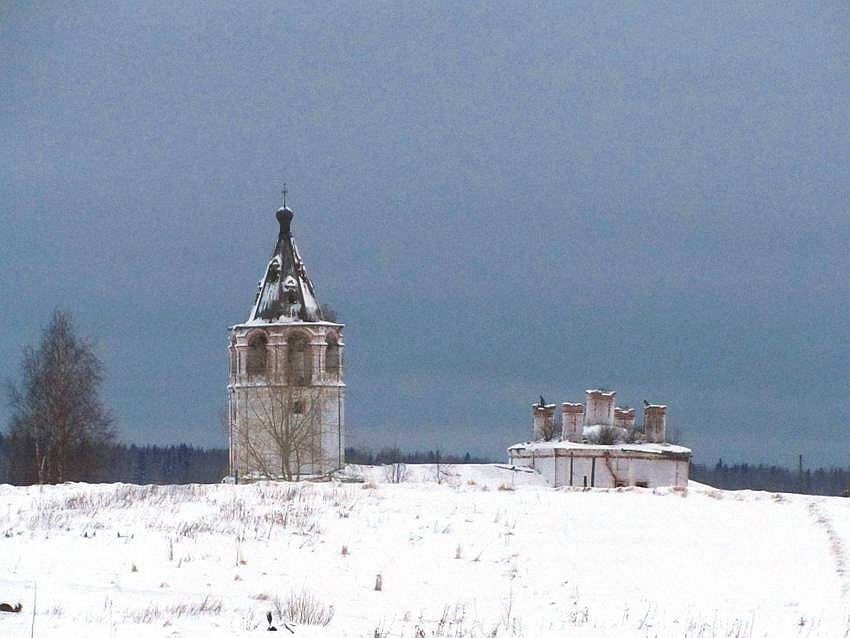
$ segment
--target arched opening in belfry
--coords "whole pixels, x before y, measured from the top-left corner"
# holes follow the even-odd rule
[[[266,375],[267,366],[267,338],[265,334],[260,333],[253,336],[249,341],[246,359],[246,371],[249,377]]]
[[[338,377],[341,365],[340,352],[337,336],[334,333],[327,336],[327,342],[325,358],[325,368],[327,373],[332,377]]]
[[[289,384],[294,385],[309,385],[312,380],[312,358],[309,344],[307,339],[304,335],[296,334],[288,339],[287,356],[287,379]]]

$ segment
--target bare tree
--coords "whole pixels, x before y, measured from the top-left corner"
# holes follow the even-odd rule
[[[93,480],[106,461],[107,448],[114,440],[113,418],[102,402],[99,394],[102,381],[102,366],[91,344],[76,335],[70,314],[57,310],[44,330],[37,348],[27,347],[21,360],[19,384],[9,382],[7,387],[8,401],[12,414],[9,430],[16,459],[16,468],[25,482],[56,483],[71,480]]]
[[[557,438],[561,432],[560,426],[555,423],[553,419],[544,419],[543,427],[541,433],[544,441],[551,441]]]
[[[588,437],[590,442],[602,445],[613,445],[623,440],[624,440],[624,430],[616,426],[604,425],[599,428],[598,433],[594,436]]]
[[[338,322],[338,313],[328,304],[321,304],[321,316],[324,321],[334,322],[334,323]]]
[[[248,419],[242,425],[238,433],[239,443],[249,467],[265,478],[281,478],[288,481],[300,479],[304,466],[308,467],[320,462],[322,451],[321,441],[322,405],[318,389],[273,383],[253,389],[247,401]]]
[[[679,445],[682,441],[682,429],[678,427],[667,428],[666,435],[666,442],[669,443]]]
[[[394,483],[395,484],[404,482],[406,480],[407,472],[407,467],[405,463],[395,462],[384,466],[384,472],[386,480],[390,483]]]

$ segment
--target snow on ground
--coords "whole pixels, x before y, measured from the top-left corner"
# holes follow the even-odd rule
[[[438,485],[435,466],[408,466],[404,483],[387,483],[391,473],[382,468],[350,467],[348,474],[364,477],[365,483],[151,486],[71,484],[39,487],[0,486],[0,602],[23,603],[22,614],[0,614],[0,637],[29,636],[34,621],[34,636],[240,636],[265,631],[267,610],[281,630],[280,612],[295,617],[298,607],[330,618],[329,624],[295,624],[294,636],[368,637],[673,637],[846,636],[850,627],[850,563],[850,499],[750,492],[727,492],[696,484],[687,490],[624,488],[613,490],[551,489],[538,476],[493,465],[443,466]],[[383,589],[374,591],[379,573]]]

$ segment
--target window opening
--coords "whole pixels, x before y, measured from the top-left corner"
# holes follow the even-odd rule
[[[246,366],[248,376],[265,375],[267,362],[267,338],[263,335],[258,335],[250,340],[248,349]]]

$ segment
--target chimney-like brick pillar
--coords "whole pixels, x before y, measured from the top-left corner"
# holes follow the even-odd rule
[[[616,407],[614,411],[614,424],[619,427],[629,430],[633,429],[636,421],[636,411],[632,408],[627,409]]]
[[[647,405],[644,410],[644,425],[646,441],[650,443],[661,443],[665,442],[666,436],[666,405]]]
[[[574,442],[581,442],[583,436],[584,406],[582,403],[570,403],[566,402],[562,404],[562,439]]]
[[[546,432],[554,433],[554,417],[555,405],[553,404],[542,406],[538,404],[532,404],[533,416],[533,440],[537,441],[544,440]],[[549,437],[553,438],[554,434]]]
[[[609,391],[594,389],[586,391],[586,396],[585,425],[592,426],[597,425],[610,426],[614,426],[614,410],[616,391]]]

